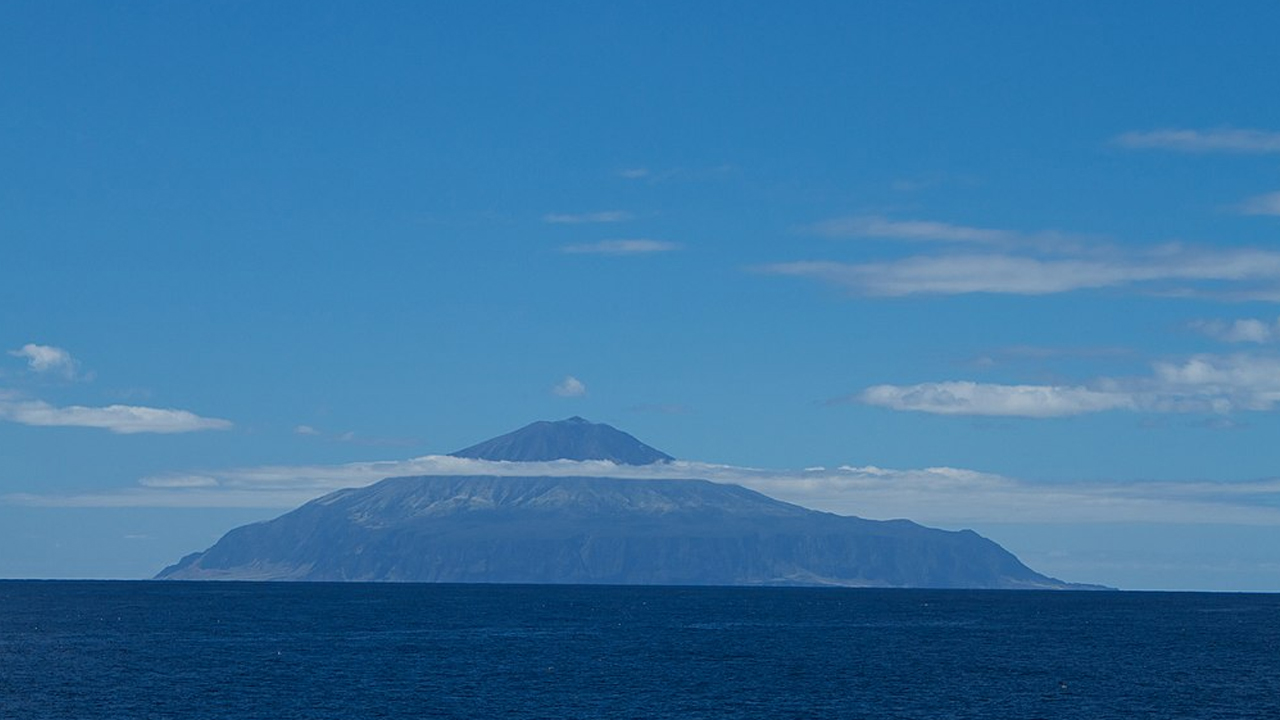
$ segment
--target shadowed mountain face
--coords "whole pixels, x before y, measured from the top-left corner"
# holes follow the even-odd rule
[[[643,465],[661,461],[671,461],[672,457],[641,442],[632,436],[605,424],[596,424],[576,416],[559,422],[539,421],[512,432],[453,453],[457,457],[477,459],[534,462],[560,459],[577,460],[608,460],[618,464]]]
[[[874,521],[815,511],[770,498],[742,487],[699,480],[646,480],[597,477],[426,476],[390,478],[368,487],[336,491],[273,520],[233,529],[209,550],[189,555],[156,577],[170,579],[726,585],[826,585],[888,587],[1068,589],[1092,587],[1063,583],[1032,571],[998,545],[970,531],[951,532],[927,528],[906,520]],[[602,459],[641,465],[670,457],[613,428],[576,418],[558,422],[539,422],[454,455],[492,460]]]

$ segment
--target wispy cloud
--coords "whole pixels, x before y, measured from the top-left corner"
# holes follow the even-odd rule
[[[577,378],[571,375],[565,377],[561,382],[552,387],[552,393],[561,397],[579,397],[587,395],[587,386]]]
[[[737,169],[734,165],[727,163],[713,166],[693,167],[676,167],[657,170],[650,168],[639,166],[620,169],[615,173],[618,177],[629,180],[642,180],[651,184],[655,184],[670,181],[684,181],[693,182],[718,180],[733,175]]]
[[[1280,191],[1249,197],[1235,208],[1239,213],[1247,215],[1257,215],[1280,216]]]
[[[861,215],[831,219],[815,223],[807,228],[812,232],[822,236],[842,238],[852,237],[880,238],[919,241],[933,241],[990,244],[1008,243],[1017,239],[1019,235],[1011,231],[996,229],[964,226],[949,223],[923,220],[893,220],[879,215]]]
[[[764,273],[817,279],[843,287],[856,294],[869,296],[948,295],[976,293],[1039,295],[1105,288],[1132,288],[1154,294],[1184,295],[1205,294],[1230,299],[1272,299],[1280,292],[1280,252],[1247,248],[1194,248],[1173,244],[1125,254],[1115,252],[1076,258],[1047,259],[1007,253],[919,255],[895,260],[861,263],[810,261],[777,263],[757,268]]]
[[[1073,254],[1086,252],[1098,244],[1098,237],[1066,233],[1054,230],[1033,232],[1029,233],[1005,229],[971,226],[923,219],[894,219],[879,215],[856,215],[830,219],[806,226],[802,230],[821,236],[833,238],[857,238],[973,245],[1031,251],[1053,254]]]
[[[25,359],[30,370],[37,373],[46,374],[58,374],[72,380],[77,374],[79,364],[66,349],[53,346],[28,343],[19,349],[8,351],[9,355]]]
[[[103,407],[70,406],[60,407],[38,400],[26,400],[0,395],[0,420],[32,426],[100,428],[119,434],[156,433],[164,434],[229,429],[233,424],[227,420],[202,417],[188,411],[116,404]]]
[[[1012,385],[966,381],[931,382],[909,385],[874,385],[855,395],[833,401],[853,401],[900,411],[913,411],[944,415],[997,416],[1037,418],[1059,417],[1116,410],[1158,413],[1210,413],[1223,414],[1246,411],[1271,411],[1280,403],[1280,357],[1240,354],[1223,356],[1204,354],[1179,362],[1155,362],[1150,376],[1133,378],[1100,378],[1085,385]]]
[[[1280,132],[1250,129],[1219,128],[1207,130],[1181,129],[1163,129],[1141,132],[1127,132],[1113,139],[1116,145],[1132,149],[1158,149],[1192,153],[1208,153],[1219,152],[1243,154],[1257,154],[1280,153]]]
[[[674,251],[680,249],[680,245],[670,242],[647,239],[614,239],[585,244],[564,245],[560,248],[561,252],[569,254],[592,254],[622,256],[631,255],[641,255]]]
[[[1230,321],[1218,320],[1197,320],[1190,323],[1191,329],[1214,339],[1230,343],[1252,343],[1263,344],[1280,340],[1280,318],[1273,322],[1249,318]]]
[[[901,470],[867,466],[774,470],[680,461],[643,466],[621,466],[605,461],[498,462],[438,456],[426,456],[400,461],[369,462],[327,466],[268,466],[145,478],[133,489],[72,495],[11,494],[0,497],[0,502],[13,505],[68,507],[223,507],[290,508],[340,488],[362,487],[392,476],[438,475],[622,477],[640,481],[652,479],[699,479],[742,485],[786,501],[821,510],[878,519],[908,517],[921,522],[950,526],[987,522],[1072,523],[1140,522],[1280,525],[1280,480],[1249,482],[1035,483],[978,471],[946,467]]]
[[[618,210],[611,210],[576,214],[568,214],[562,213],[548,214],[543,217],[544,222],[555,224],[579,224],[612,223],[628,221],[635,217],[630,212]]]
[[[919,256],[885,262],[849,263],[830,261],[802,261],[770,264],[759,268],[764,273],[816,279],[843,287],[856,294],[871,296],[903,296],[921,294],[947,295],[977,293],[1036,295],[1112,286],[1126,282],[1123,269],[1085,261],[1049,261],[1006,255],[948,255],[944,256]]]

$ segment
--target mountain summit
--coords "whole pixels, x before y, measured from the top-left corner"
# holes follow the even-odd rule
[[[646,465],[656,462],[674,460],[671,456],[641,442],[631,435],[606,424],[591,422],[583,418],[575,416],[561,421],[538,421],[509,433],[452,453],[456,457],[497,461],[528,462],[548,461],[560,459],[575,460],[605,460],[627,465]]]

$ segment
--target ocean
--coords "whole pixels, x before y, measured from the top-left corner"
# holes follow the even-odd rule
[[[566,718],[1280,718],[1280,595],[1173,593],[475,585],[6,581],[0,583],[0,719],[61,719]]]

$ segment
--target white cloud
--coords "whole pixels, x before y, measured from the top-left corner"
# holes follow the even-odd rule
[[[1242,354],[1223,356],[1203,354],[1195,356],[1181,363],[1160,362],[1155,365],[1154,388],[1148,402],[1153,409],[1164,411],[1218,412],[1225,413],[1242,410],[1253,411],[1270,411],[1280,402],[1280,357]]]
[[[1006,385],[953,381],[905,386],[879,385],[868,388],[858,396],[863,403],[895,409],[950,415],[1011,416],[1042,418],[1066,416],[1117,409],[1133,409],[1134,399],[1127,394],[1106,392],[1080,387],[1037,385]]]
[[[32,371],[39,373],[58,373],[68,378],[72,378],[76,375],[77,363],[68,351],[58,347],[28,343],[19,349],[8,351],[9,355],[26,359],[29,367]]]
[[[1248,215],[1280,215],[1280,191],[1247,198],[1237,206],[1238,212]]]
[[[548,214],[543,217],[544,222],[556,224],[580,224],[624,222],[633,219],[633,215],[629,212],[617,210],[575,214]]]
[[[587,395],[587,388],[585,384],[575,377],[570,375],[565,377],[563,380],[552,388],[552,392],[556,395],[563,397],[579,397]]]
[[[320,431],[313,427],[308,425],[299,425],[294,428],[294,433],[298,435],[309,436],[318,436],[322,434]]]
[[[1209,337],[1229,343],[1256,343],[1261,344],[1280,340],[1280,319],[1272,323],[1256,319],[1239,319],[1229,322],[1218,320],[1198,320],[1189,324],[1192,329]]]
[[[647,168],[641,167],[636,167],[634,168],[626,168],[618,171],[617,173],[619,177],[630,179],[642,179],[648,177],[651,173]]]
[[[824,261],[807,261],[771,264],[757,269],[763,273],[811,278],[839,285],[857,294],[870,296],[947,295],[977,293],[1040,295],[1094,289],[1135,287],[1146,292],[1176,295],[1201,293],[1236,299],[1274,297],[1280,287],[1280,252],[1247,248],[1213,249],[1168,245],[1133,254],[1048,260],[1006,253],[921,255],[883,262],[847,263]],[[1244,286],[1229,293],[1220,288],[1228,283]]]
[[[631,255],[650,254],[677,250],[681,247],[677,243],[647,239],[616,239],[584,244],[565,245],[560,248],[561,252],[572,254]]]
[[[33,506],[78,507],[200,507],[291,508],[337,489],[366,486],[387,477],[421,475],[615,477],[635,479],[698,479],[742,485],[778,499],[825,511],[877,519],[908,517],[919,522],[947,526],[1007,522],[1012,518],[1029,523],[1194,523],[1280,526],[1280,480],[1231,483],[1190,482],[1094,483],[1035,483],[978,471],[945,467],[900,470],[866,466],[773,470],[682,461],[641,466],[621,466],[605,461],[498,462],[426,455],[408,460],[358,463],[330,466],[268,466],[207,472],[198,475],[144,478],[137,488],[76,495],[11,494],[0,497],[0,503]]]
[[[220,430],[232,427],[232,423],[226,420],[201,417],[185,410],[165,409],[138,406],[116,405],[101,407],[70,406],[58,407],[39,400],[15,400],[10,397],[0,396],[0,419],[31,426],[84,427],[105,429],[118,434],[157,433],[182,433],[207,430]]]
[[[1245,129],[1220,128],[1209,130],[1166,129],[1144,132],[1129,132],[1116,137],[1114,142],[1123,147],[1134,149],[1160,149],[1194,153],[1223,152],[1245,154],[1257,154],[1280,153],[1280,132]]]

